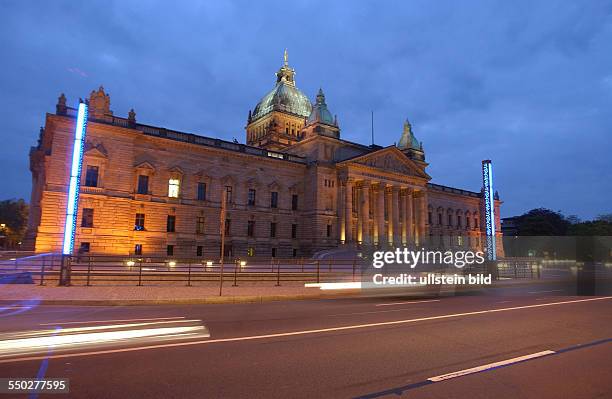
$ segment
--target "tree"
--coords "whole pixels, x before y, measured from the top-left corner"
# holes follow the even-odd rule
[[[530,209],[530,211],[518,217],[517,222],[517,233],[521,236],[562,236],[566,234],[570,223],[560,212],[556,212],[545,208]]]
[[[598,221],[602,221],[607,223],[612,224],[612,213],[607,213],[609,214],[604,214],[598,215],[598,217],[594,220]]]
[[[612,222],[605,221],[597,219],[598,220],[589,221],[570,226],[568,230],[568,235],[579,236],[612,236]]]
[[[4,242],[3,246],[7,248],[15,246],[23,240],[26,231],[29,211],[28,204],[22,199],[17,200],[13,199],[0,201],[0,234],[3,238]]]

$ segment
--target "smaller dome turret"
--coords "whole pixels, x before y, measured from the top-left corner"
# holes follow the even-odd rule
[[[313,107],[309,117],[306,124],[321,123],[333,126],[337,126],[336,120],[328,109],[325,100],[325,96],[321,88],[320,88],[318,93],[316,97],[316,101]]]

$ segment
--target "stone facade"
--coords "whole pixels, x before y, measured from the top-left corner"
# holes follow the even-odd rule
[[[366,146],[341,139],[337,118],[331,118],[321,90],[309,118],[300,115],[307,107],[293,90],[291,96],[268,100],[267,109],[257,108],[257,120],[250,111],[246,131],[248,145],[230,142],[137,123],[133,109],[127,118],[115,117],[110,110],[110,96],[101,88],[91,93],[88,101],[90,108],[82,172],[75,249],[102,254],[130,254],[214,258],[220,256],[221,194],[229,189],[226,219],[226,256],[284,257],[309,256],[316,252],[342,246],[370,248],[431,244],[442,247],[480,248],[484,243],[483,200],[480,193],[431,184],[422,146],[415,138],[408,123],[398,146]],[[76,114],[61,94],[55,114],[47,114],[38,145],[31,150],[30,160],[33,182],[28,239],[37,252],[60,252],[61,248]],[[298,91],[286,59],[277,76],[277,86],[291,80],[292,87]],[[500,200],[496,204],[498,224]]]

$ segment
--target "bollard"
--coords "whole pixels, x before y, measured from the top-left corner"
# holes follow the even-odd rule
[[[315,282],[320,283],[320,262],[321,261],[317,260],[317,281]]]
[[[352,269],[352,281],[355,282],[355,278],[356,264],[356,259],[353,260]]]
[[[280,286],[280,259],[277,263],[277,281],[276,286]]]

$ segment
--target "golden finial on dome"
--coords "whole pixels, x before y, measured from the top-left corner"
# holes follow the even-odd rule
[[[287,66],[288,66],[288,53],[286,48],[284,51],[284,65]]]

